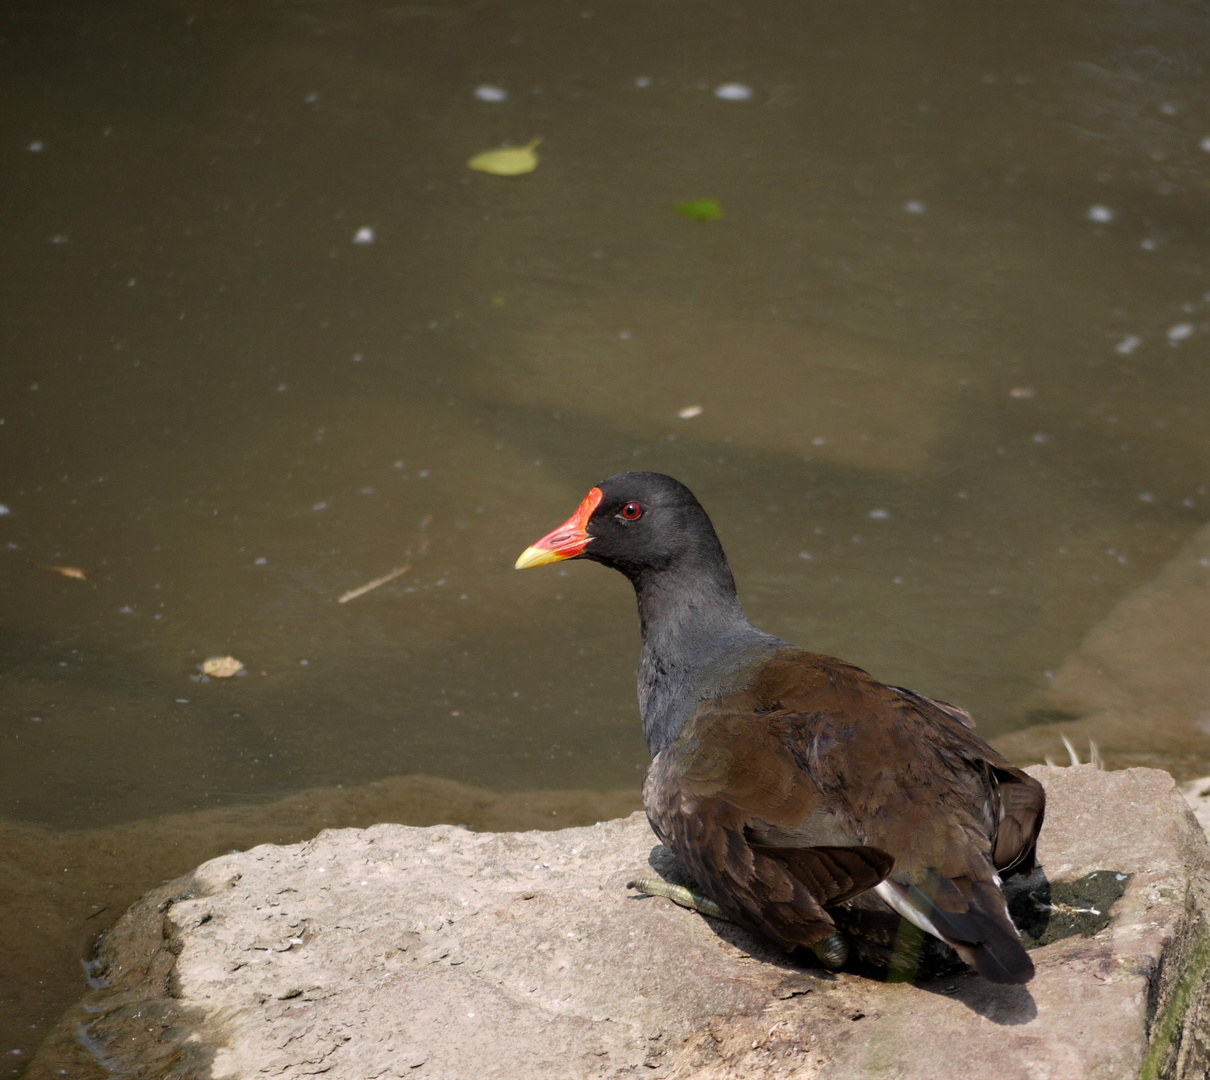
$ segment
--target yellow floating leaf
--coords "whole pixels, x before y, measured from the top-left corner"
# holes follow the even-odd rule
[[[37,564],[38,568],[59,574],[66,577],[78,580],[87,580],[87,576],[85,571],[76,567],[66,566],[57,566],[41,564]]]
[[[228,678],[236,675],[244,670],[244,664],[232,656],[227,655],[207,658],[200,667],[204,675],[216,678]]]
[[[538,157],[534,150],[540,142],[540,138],[536,138],[524,147],[504,147],[483,152],[474,156],[467,163],[471,169],[495,175],[506,176],[519,175],[531,172],[538,166]]]

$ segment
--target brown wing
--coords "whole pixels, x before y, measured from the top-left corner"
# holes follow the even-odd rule
[[[862,840],[888,849],[896,858],[896,877],[940,871],[947,876],[975,871],[987,861],[1003,876],[1031,871],[1046,802],[1043,787],[972,732],[962,711],[921,695],[885,686],[860,669],[838,660],[796,650],[785,650],[763,665],[747,692],[760,701],[760,707],[814,716],[794,752],[841,811],[858,823]]]
[[[898,911],[950,943],[972,964],[995,981],[1024,981],[1033,973],[995,883],[997,870],[1012,874],[1030,869],[1045,805],[1042,788],[974,735],[959,716],[928,698],[887,687],[851,664],[789,648],[754,665],[745,677],[731,682],[744,688],[701,704],[676,741],[654,760],[644,793],[653,828],[694,873],[703,889],[731,916],[786,945],[814,943],[831,931],[831,918],[823,908],[874,887],[889,874],[879,893]]]
[[[960,707],[900,686],[889,685],[889,688],[902,696],[914,699],[924,704],[935,707],[961,723],[966,727],[973,729],[976,723],[968,711]]]
[[[857,842],[846,844],[843,832],[832,827],[809,774],[800,769],[786,749],[783,723],[705,703],[690,721],[680,739],[654,759],[643,790],[649,819],[659,838],[677,854],[700,886],[732,919],[770,937],[786,949],[816,943],[834,931],[834,923],[825,908],[876,886],[891,869],[893,861],[886,853]]]

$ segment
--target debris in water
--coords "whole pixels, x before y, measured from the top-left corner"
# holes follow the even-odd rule
[[[210,657],[201,664],[201,671],[205,675],[217,678],[229,678],[244,672],[245,667],[242,662],[230,655]]]
[[[36,568],[56,573],[69,578],[82,581],[87,579],[87,575],[85,571],[79,568],[70,566],[60,566],[41,564],[36,564]]]
[[[694,199],[672,205],[673,211],[680,215],[703,223],[718,220],[723,216],[721,204],[713,199]]]
[[[338,598],[337,602],[343,604],[385,584],[407,572],[412,568],[410,547],[405,556],[407,560],[405,564],[380,577],[347,592]],[[429,539],[427,533],[427,529],[433,517],[431,513],[425,515],[420,524],[421,538],[418,548],[418,556],[422,557],[427,553]]]
[[[742,83],[732,82],[722,84],[715,89],[714,93],[717,98],[729,101],[743,101],[748,100],[754,95],[751,87]]]
[[[347,592],[338,598],[337,602],[343,604],[364,594],[402,575],[411,569],[411,563],[407,562],[402,566],[368,583]]]
[[[473,170],[501,176],[521,175],[535,170],[539,160],[535,150],[541,139],[537,137],[524,147],[504,147],[479,153],[468,161],[468,166]]]

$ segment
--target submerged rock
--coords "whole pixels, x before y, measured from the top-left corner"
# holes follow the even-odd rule
[[[1144,768],[1108,774],[1087,768],[1035,768],[1051,798],[1040,850],[1043,870],[1015,891],[1014,909],[1030,914],[1037,976],[1027,987],[998,987],[966,971],[908,985],[848,972],[832,974],[784,955],[737,927],[625,890],[626,880],[665,859],[641,815],[558,832],[476,833],[452,826],[333,830],[291,847],[268,845],[218,858],[146,895],[105,935],[93,967],[101,984],[69,1013],[32,1065],[29,1077],[101,1075],[96,1065],[131,1076],[428,1077],[757,1077],[792,1074],[815,1077],[985,1075],[990,1060],[998,1077],[1097,1077],[1202,1075],[1207,1055],[1206,991],[1210,865],[1205,837],[1169,775]]]
[[[1093,628],[1055,674],[1050,690],[1039,703],[1034,715],[1050,721],[995,739],[997,748],[1015,761],[1068,757],[1061,738],[1067,737],[1079,753],[1086,753],[1089,743],[1095,743],[1109,766],[1161,765],[1187,780],[1201,775],[1210,756],[1210,524],[1198,531],[1153,579],[1125,596],[1102,622]]]
[[[467,390],[524,409],[565,410],[571,401],[585,421],[644,438],[691,418],[692,426],[677,428],[682,437],[701,439],[720,451],[725,444],[776,457],[804,458],[843,467],[914,476],[932,462],[947,428],[947,414],[961,393],[957,365],[948,359],[910,354],[894,345],[851,331],[803,321],[739,319],[702,305],[682,306],[632,297],[558,313],[527,332],[507,353],[513,360],[496,357],[467,369]],[[688,216],[710,213],[709,199],[680,204]],[[678,418],[691,397],[700,408],[688,417]],[[744,378],[735,379],[736,363],[742,356]]]

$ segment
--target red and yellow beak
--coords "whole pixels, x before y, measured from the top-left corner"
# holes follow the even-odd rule
[[[576,557],[582,553],[592,538],[586,532],[587,523],[603,497],[602,491],[594,486],[575,512],[567,521],[526,549],[516,561],[515,569],[523,569],[545,565]]]

